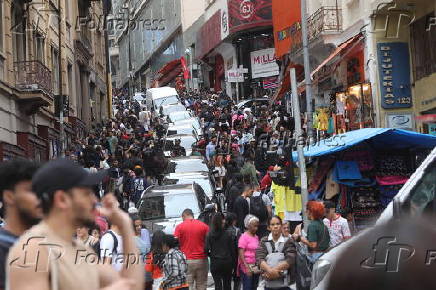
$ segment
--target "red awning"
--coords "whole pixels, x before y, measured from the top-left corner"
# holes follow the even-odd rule
[[[284,96],[286,92],[290,91],[291,87],[290,77],[290,73],[289,73],[291,68],[295,68],[296,70],[297,79],[301,78],[301,77],[304,72],[304,67],[300,65],[292,63],[291,62],[286,69],[284,77],[281,84],[277,90],[274,96],[271,98],[272,102],[275,102],[279,100]]]
[[[417,120],[424,123],[431,123],[436,122],[436,114],[428,114],[426,115],[416,116],[416,120]]]
[[[161,68],[158,72],[158,74],[165,75],[167,74],[174,69],[179,66],[181,66],[181,60],[179,59],[177,59],[170,62],[169,62]]]
[[[339,55],[344,52],[353,47],[363,39],[363,36],[360,32],[359,34],[351,38],[337,47],[335,51],[318,66],[311,74],[312,81],[314,78],[315,74],[319,71],[330,62],[336,58]]]
[[[161,87],[166,85],[176,78],[182,71],[182,64],[181,59],[177,59],[170,62],[169,62],[165,65],[159,70],[155,79],[155,83],[154,86],[156,86]]]

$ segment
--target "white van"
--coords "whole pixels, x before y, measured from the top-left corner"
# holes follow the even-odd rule
[[[146,95],[146,104],[147,106],[151,111],[152,107],[155,111],[159,112],[160,108],[161,107],[165,105],[176,104],[180,102],[178,94],[175,88],[167,87],[163,87],[159,88],[152,88],[147,90]]]
[[[406,219],[412,216],[420,215],[423,211],[434,210],[436,207],[436,147],[414,173],[377,220],[376,225],[386,223],[392,219]],[[328,284],[331,273],[338,258],[347,248],[353,246],[352,239],[342,243],[329,251],[320,257],[313,266],[311,286],[310,289],[321,290],[326,289]],[[360,235],[370,229],[366,229],[357,235]]]

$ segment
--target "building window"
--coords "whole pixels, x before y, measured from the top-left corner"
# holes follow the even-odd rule
[[[12,17],[11,22],[12,42],[12,46],[13,56],[14,62],[22,61],[26,61],[26,43],[25,24],[25,20],[23,8],[18,2],[18,4],[13,1],[11,9],[11,15]]]
[[[72,74],[73,76],[72,69],[72,65],[70,64],[68,64],[67,68],[68,86],[68,91],[70,100],[74,99],[73,98],[73,85]]]
[[[435,12],[432,12],[424,17],[420,18],[412,24],[410,29],[411,37],[413,40],[413,51],[412,51],[415,81],[417,81],[432,74],[436,72],[436,27],[431,24],[435,16]]]
[[[52,68],[52,75],[53,89],[54,95],[59,94],[60,89],[59,80],[59,55],[58,50],[53,47],[51,48]]]
[[[39,61],[44,64],[45,56],[44,49],[45,51],[45,41],[44,37],[40,34],[39,33],[35,33],[34,43],[35,47],[34,46],[35,55],[35,59]]]

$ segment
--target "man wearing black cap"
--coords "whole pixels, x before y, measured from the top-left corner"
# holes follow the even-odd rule
[[[94,220],[95,215],[96,197],[91,188],[100,183],[105,176],[105,171],[92,174],[70,161],[63,159],[49,162],[39,169],[32,180],[33,191],[40,197],[44,216],[44,220],[24,234],[10,251],[8,261],[8,282],[11,289],[123,289],[140,289],[143,284],[143,275],[142,264],[132,260],[140,258],[134,242],[134,234],[129,216],[120,209],[114,196],[110,194],[105,196],[102,201],[103,206],[100,211],[114,225],[118,226],[123,240],[123,254],[113,258],[124,258],[123,269],[118,273],[108,264],[102,263],[91,249],[72,238],[77,227],[91,224]]]
[[[32,191],[31,180],[38,168],[36,163],[23,159],[18,159],[0,163],[0,194],[3,205],[3,211],[5,223],[4,228],[0,229],[0,290],[5,289],[5,267],[7,260],[7,256],[10,248],[19,237],[27,230],[41,220],[42,216],[42,212],[37,195]]]

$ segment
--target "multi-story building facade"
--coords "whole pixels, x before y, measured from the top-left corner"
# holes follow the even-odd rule
[[[396,0],[391,3],[375,0],[370,1],[356,0],[321,0],[317,1],[307,1],[308,29],[311,74],[313,81],[313,108],[315,112],[319,110],[329,110],[335,121],[337,132],[341,132],[366,127],[385,127],[398,128],[428,132],[432,125],[415,122],[423,114],[434,114],[435,105],[434,98],[435,91],[430,84],[434,79],[435,71],[432,44],[436,38],[436,28],[432,24],[435,18],[435,3],[431,1],[408,1]],[[294,67],[301,70],[303,60],[300,4],[299,0],[285,3],[289,6],[286,10],[281,0],[274,0],[274,27],[276,55],[282,62],[282,87],[276,97],[279,97],[289,90],[289,77],[287,68]],[[304,85],[299,90],[304,94]],[[288,11],[287,16],[280,11]],[[303,104],[306,98],[301,98]]]
[[[103,31],[94,26],[91,19],[103,19],[103,5],[102,1],[34,0],[2,0],[0,4],[0,154],[0,160],[4,160],[17,156],[21,156],[38,160],[45,160],[62,155],[61,143],[66,150],[75,138],[84,136],[86,129],[90,129],[92,121],[100,121],[108,116],[106,77],[107,78]],[[62,95],[68,98],[68,110],[64,110],[64,130],[65,136],[61,137],[60,117],[55,114],[55,105]]]
[[[185,57],[189,71],[195,71],[194,64],[192,57],[195,53],[195,38],[197,29],[201,22],[201,17],[204,11],[204,3],[196,0],[179,1],[165,0],[113,0],[112,6],[113,10],[110,18],[115,19],[112,23],[113,32],[112,55],[112,63],[117,75],[116,87],[130,90],[130,94],[154,86],[173,85],[181,70],[180,58]],[[196,79],[194,83],[198,87]]]

